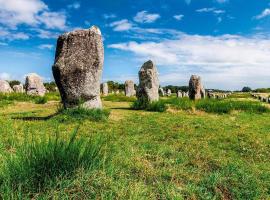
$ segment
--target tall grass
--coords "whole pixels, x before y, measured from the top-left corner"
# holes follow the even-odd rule
[[[136,97],[129,97],[125,96],[122,94],[117,95],[113,94],[114,95],[110,95],[102,97],[102,99],[106,101],[117,102],[134,102],[136,101]]]
[[[225,100],[221,101],[217,100],[211,100],[207,99],[205,100],[197,101],[195,105],[196,109],[211,113],[229,113],[234,110],[241,111],[251,112],[258,113],[268,112],[269,110],[268,108],[263,105],[259,102],[243,101],[239,101]]]
[[[210,113],[216,113],[220,114],[225,113],[229,113],[233,111],[233,110],[250,112],[261,113],[268,112],[269,110],[268,108],[263,105],[259,102],[247,101],[241,101],[237,100],[237,101],[225,99],[224,100],[210,99],[204,99],[197,101],[192,101],[187,98],[177,99],[179,98],[172,98],[170,99],[164,100],[166,104],[168,104],[173,108],[180,110],[190,110],[193,108]]]
[[[82,137],[77,139],[78,127],[71,136],[67,140],[60,137],[58,133],[53,137],[49,138],[49,141],[44,139],[40,141],[37,140],[27,141],[16,151],[15,155],[9,154],[5,157],[4,164],[1,170],[0,183],[0,192],[1,190],[0,198],[4,199],[10,197],[10,195],[18,194],[18,196],[25,196],[32,197],[33,194],[45,191],[56,186],[58,181],[71,178],[77,170],[91,170],[99,168],[105,161],[105,141],[103,137],[99,136],[92,137],[89,139]]]
[[[60,98],[59,93],[55,93],[57,92],[53,93],[46,93],[44,97],[28,95],[25,93],[12,93],[6,94],[0,93],[0,102],[4,102],[3,101],[11,103],[16,101],[19,102],[33,102],[37,104],[43,104],[47,103],[48,100],[60,100]]]
[[[146,100],[142,99],[138,100],[136,100],[131,106],[132,109],[137,110],[145,110],[153,112],[165,112],[167,109],[168,108],[165,102],[162,100],[151,102],[151,103]]]
[[[180,99],[178,98],[172,98],[164,100],[166,104],[170,104],[173,108],[181,110],[191,110],[194,106],[194,102],[189,99],[188,97],[185,97]]]

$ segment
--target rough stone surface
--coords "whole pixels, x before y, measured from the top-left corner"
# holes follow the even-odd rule
[[[14,85],[13,88],[14,92],[19,93],[24,93],[24,88],[22,84],[18,85]]]
[[[167,96],[171,96],[172,93],[170,89],[168,89],[167,92]]]
[[[4,80],[0,80],[0,93],[9,93],[13,92],[13,91],[8,82]]]
[[[201,81],[201,78],[199,76],[193,75],[192,75],[189,82],[189,98],[193,100],[197,100],[200,99],[205,98],[205,91]]]
[[[34,73],[30,74],[29,73],[26,77],[25,85],[26,91],[27,94],[30,95],[40,96],[44,96],[46,92],[46,90],[43,84],[42,78],[38,75]]]
[[[108,94],[108,84],[107,83],[103,83],[102,86],[102,94],[105,96],[109,95]]]
[[[159,95],[163,97],[165,96],[165,93],[163,88],[159,88]]]
[[[90,29],[84,30],[78,30],[61,35],[58,39],[55,58],[55,62],[52,68],[55,80],[60,92],[63,104],[65,108],[76,107],[83,101],[84,102],[83,106],[90,109],[93,108],[101,108],[102,106],[100,95],[100,81],[103,68],[104,56],[104,50],[102,38],[100,30],[96,26],[92,26]]]
[[[178,91],[177,93],[177,97],[180,98],[184,97],[183,96],[182,91]]]
[[[125,81],[125,96],[129,97],[134,96],[136,95],[136,91],[134,87],[134,82],[132,80],[129,80]]]
[[[139,84],[137,92],[137,97],[139,101],[145,101],[149,102],[158,101],[159,99],[159,95],[158,91],[159,89],[159,85],[158,72],[156,67],[154,63],[150,60],[145,63],[144,63],[139,72]]]

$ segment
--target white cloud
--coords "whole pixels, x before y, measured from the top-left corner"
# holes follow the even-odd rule
[[[266,17],[270,15],[270,9],[266,8],[268,9],[266,9],[260,14],[256,16],[255,15],[255,19],[261,19]]]
[[[126,19],[124,19],[122,20],[113,22],[108,26],[113,27],[113,30],[116,31],[127,31],[133,28],[133,24]]]
[[[41,49],[49,49],[49,50],[53,49],[54,45],[48,44],[41,44],[43,45],[39,45],[38,48]]]
[[[224,14],[226,12],[223,10],[219,10],[213,7],[209,8],[205,8],[197,9],[196,12],[202,13],[206,13],[210,12],[218,15],[220,14]]]
[[[152,23],[156,21],[156,20],[160,18],[160,15],[158,14],[151,14],[146,11],[140,11],[142,12],[138,12],[134,18],[134,22],[135,21],[139,23]]]
[[[66,17],[64,13],[58,12],[51,12],[48,7],[43,1],[39,0],[0,0],[0,24],[1,24],[12,29],[16,29],[18,25],[22,24],[34,27],[44,24],[47,28],[62,29],[66,26]]]
[[[104,14],[103,17],[105,19],[112,19],[118,17],[114,14]]]
[[[72,4],[68,5],[68,8],[71,9],[76,9],[76,10],[80,8],[81,6],[79,2],[75,2]]]
[[[37,18],[38,20],[44,24],[45,24],[46,28],[51,29],[56,29],[63,30],[67,28],[66,23],[66,17],[64,13],[58,12],[44,12],[39,16]]]
[[[157,42],[144,42],[140,43],[132,41],[125,43],[112,44],[107,47],[117,49],[124,51],[128,51],[135,55],[135,59],[142,62],[149,59],[155,60],[157,64],[160,68],[167,73],[161,73],[161,79],[165,83],[171,83],[175,84],[184,80],[182,75],[185,74],[185,80],[187,80],[192,73],[202,75],[208,87],[215,88],[224,88],[231,89],[240,88],[244,85],[249,85],[253,87],[266,87],[269,80],[270,69],[269,65],[270,61],[270,39],[257,37],[245,37],[236,35],[206,36],[182,34],[179,39],[169,40],[168,39]],[[166,79],[162,78],[164,75]]]
[[[202,9],[197,9],[196,12],[212,12],[216,9],[214,8],[200,8]]]
[[[216,0],[216,2],[221,3],[226,3],[230,0]]]
[[[0,42],[0,46],[8,46],[8,44],[3,42]]]
[[[184,15],[180,14],[181,15],[174,15],[173,17],[177,20],[179,21],[183,19]]]
[[[39,38],[46,39],[53,39],[57,38],[60,34],[61,33],[49,31],[48,30],[38,29],[33,29],[36,33],[37,31],[37,35]]]
[[[26,33],[20,32],[16,32],[12,31],[2,28],[0,28],[0,34],[1,40],[10,40],[8,41],[17,40],[25,40],[29,39],[29,37]]]
[[[2,72],[4,73],[0,73],[0,80],[11,80],[11,75],[8,73]]]

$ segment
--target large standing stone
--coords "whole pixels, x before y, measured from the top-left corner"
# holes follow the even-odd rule
[[[34,73],[31,73],[26,76],[25,86],[27,94],[29,95],[44,96],[46,92],[46,89],[43,84],[42,78],[38,75]]]
[[[145,63],[144,63],[139,72],[139,84],[137,92],[137,97],[139,101],[149,103],[149,102],[158,101],[159,99],[159,95],[158,91],[159,89],[159,85],[158,72],[156,67],[154,63],[150,60]]]
[[[65,108],[74,107],[78,106],[82,100],[84,102],[83,106],[87,108],[102,108],[102,103],[100,97],[100,81],[103,68],[104,56],[104,51],[101,33],[98,27],[94,26],[86,30],[78,30],[61,35],[58,39],[54,65],[52,67],[55,80],[60,92],[63,104]]]
[[[8,82],[4,80],[0,80],[0,93],[9,93],[13,92],[12,88],[11,88],[9,83]]]
[[[17,93],[24,93],[24,88],[22,84],[18,84],[20,85],[14,85],[13,88],[14,92]]]
[[[161,86],[159,89],[159,95],[163,97],[165,96],[165,93],[163,88]]]
[[[105,96],[109,95],[108,94],[108,84],[107,83],[103,83],[102,86],[102,94]]]
[[[179,91],[178,90],[177,95],[178,98],[182,98],[183,97],[182,92],[183,91]]]
[[[201,78],[199,76],[193,75],[192,75],[189,82],[189,98],[193,100],[195,100],[200,99],[205,97],[205,91],[201,81]]]
[[[134,82],[132,80],[128,80],[126,81],[125,82],[125,96],[130,97],[136,95],[136,92],[134,86]]]
[[[167,91],[167,95],[168,97],[171,96],[172,92],[171,93],[171,89],[168,89]]]

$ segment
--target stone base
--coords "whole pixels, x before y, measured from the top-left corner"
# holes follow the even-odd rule
[[[97,97],[96,97],[88,101],[85,102],[85,104],[84,102],[82,106],[85,108],[90,109],[96,109],[94,108],[99,109],[97,108],[102,109],[102,102],[100,98],[100,96],[99,96]]]

